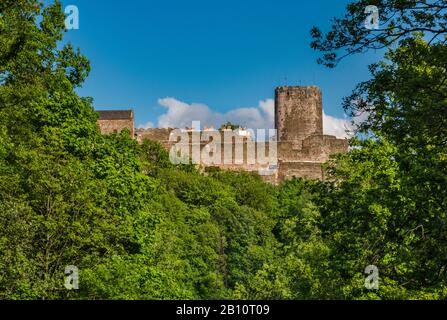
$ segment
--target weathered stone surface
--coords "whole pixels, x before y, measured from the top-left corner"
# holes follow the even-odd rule
[[[292,178],[296,177],[300,177],[308,179],[317,180],[323,180],[324,177],[322,167],[320,162],[302,162],[296,161],[298,162],[286,162],[280,163],[278,175],[278,180],[281,181]]]
[[[275,92],[275,126],[278,131],[278,141],[297,141],[302,140],[311,135],[323,135],[322,104],[322,97],[320,89],[314,86],[306,87],[294,87],[278,87]]]
[[[101,133],[106,134],[118,133],[125,129],[129,129],[132,137],[134,136],[134,115],[133,110],[104,110],[102,111],[98,111],[99,116],[98,123]]]

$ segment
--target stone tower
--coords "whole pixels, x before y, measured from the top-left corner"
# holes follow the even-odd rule
[[[314,135],[323,135],[322,102],[322,95],[320,89],[315,86],[300,87],[296,86],[289,86],[285,87],[278,87],[275,91],[275,128],[277,129],[278,141],[293,141],[297,142],[302,141],[308,137]]]
[[[329,159],[330,155],[337,153],[348,151],[348,144],[346,139],[338,139],[334,136],[324,135],[323,130],[322,94],[319,88],[314,86],[308,86],[304,87],[296,86],[289,86],[285,87],[278,87],[275,92],[275,127],[277,131],[278,157],[279,168],[276,181],[279,182],[294,177],[324,180],[324,172],[321,165]]]

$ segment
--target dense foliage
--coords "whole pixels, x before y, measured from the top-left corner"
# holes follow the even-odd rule
[[[78,97],[75,90],[89,74],[89,61],[70,45],[60,46],[64,29],[62,9],[59,3],[43,7],[34,0],[2,0],[0,8],[0,299],[398,299],[447,299],[447,165],[446,136],[447,102],[446,95],[447,59],[445,46],[442,42],[430,43],[419,33],[401,39],[398,47],[389,51],[384,61],[371,67],[372,79],[360,85],[346,101],[346,108],[354,112],[368,112],[368,118],[360,128],[367,139],[352,139],[350,153],[333,158],[327,165],[328,181],[322,182],[295,179],[276,186],[266,184],[255,174],[211,170],[204,175],[191,165],[172,165],[166,150],[155,142],[147,141],[139,145],[125,132],[108,136],[99,135],[91,99]],[[64,267],[76,265],[80,272],[80,290],[66,290],[64,286]],[[364,268],[369,265],[376,265],[380,273],[380,285],[378,290],[366,290]],[[432,26],[439,26],[439,13]],[[406,1],[384,1],[389,4]]]

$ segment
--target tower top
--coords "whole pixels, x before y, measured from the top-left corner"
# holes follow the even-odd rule
[[[280,86],[276,87],[276,90],[288,90],[299,89],[303,90],[308,89],[316,89],[320,91],[321,91],[319,87],[314,85],[310,85],[312,86]]]

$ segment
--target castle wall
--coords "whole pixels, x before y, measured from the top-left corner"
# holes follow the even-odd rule
[[[137,140],[140,144],[144,139],[154,140],[153,141],[165,142],[164,144],[169,141],[170,133],[175,129],[169,128],[151,128],[147,129],[136,129],[136,134]]]
[[[175,146],[179,153],[190,156],[192,159],[193,163],[205,166],[214,166],[222,169],[235,170],[256,171],[262,169],[267,169],[272,165],[276,165],[277,161],[276,148],[271,148],[269,143],[267,142],[261,146],[253,141],[241,140],[234,143],[222,141],[220,143],[216,143],[203,141],[199,143],[184,143],[172,141],[160,141],[169,151]]]
[[[295,162],[288,162],[280,163],[278,175],[277,180],[282,181],[294,178],[295,177],[299,177],[307,179],[318,180],[324,180],[322,165],[320,162],[303,162],[297,161]]]
[[[307,161],[320,162],[322,163],[327,161],[331,155],[338,153],[346,152],[348,148],[348,141],[345,139],[338,139],[334,136],[314,135],[306,138],[302,141],[297,142],[289,141],[278,142],[278,157],[281,162],[293,161]]]
[[[233,137],[230,141],[225,135],[229,131],[202,131],[206,141],[200,141],[201,135],[197,132],[188,132],[184,142],[180,138],[179,131],[171,128],[165,129],[161,128],[139,129],[135,130],[135,136],[139,144],[145,139],[159,141],[169,152],[174,147],[181,149],[188,155],[195,155],[192,160],[202,168],[211,167],[218,167],[225,170],[246,171],[257,171],[265,181],[275,184],[293,177],[302,177],[308,179],[324,179],[322,164],[328,160],[331,155],[348,151],[348,143],[346,139],[337,139],[336,136],[323,135],[322,102],[322,96],[319,88],[312,86],[310,87],[278,87],[275,92],[275,128],[277,129],[276,144],[274,149],[270,143],[266,141],[263,157],[259,157],[256,143],[249,138],[232,133]],[[125,111],[103,111],[101,116],[106,118],[98,121],[102,133],[107,134],[120,131],[127,127],[134,134],[133,112]],[[208,154],[210,162],[202,158],[202,154]],[[193,140],[196,136],[200,140]]]
[[[134,136],[134,122],[133,118],[132,119],[128,119],[106,120],[98,120],[98,122],[99,128],[101,133],[107,135],[107,134],[118,133],[125,129],[129,129],[130,132],[132,137]]]
[[[337,139],[337,138],[333,136],[329,136],[325,135],[324,137],[325,141],[325,145],[328,147],[330,155],[340,153],[344,153],[348,152],[349,144],[347,139]]]

